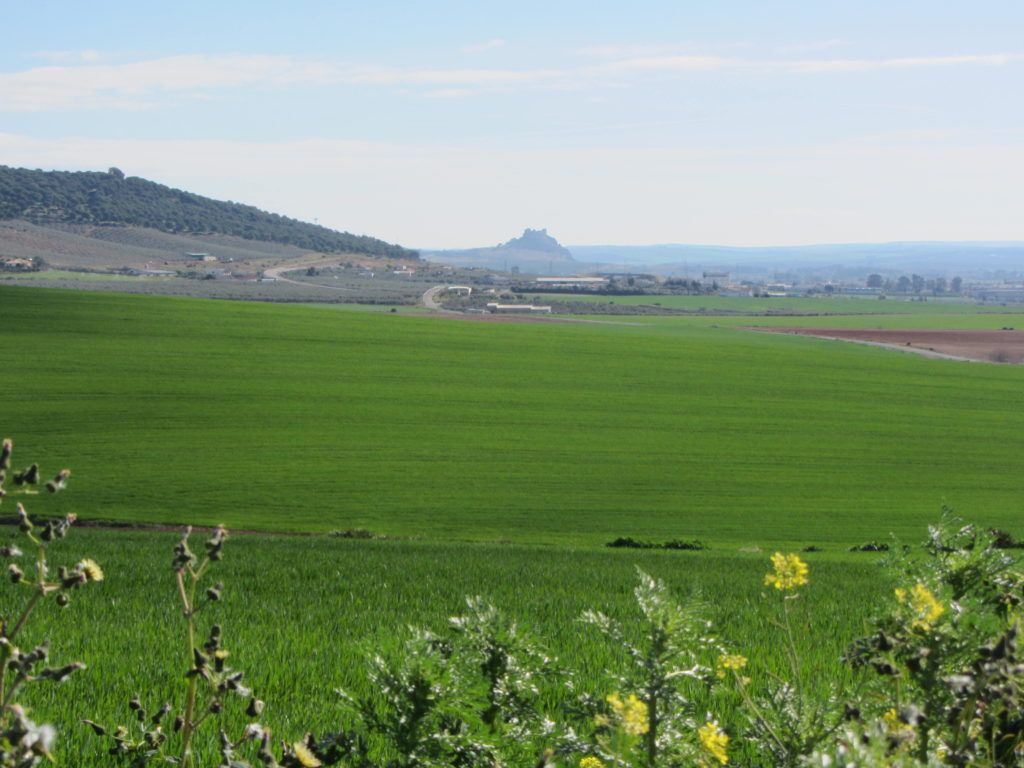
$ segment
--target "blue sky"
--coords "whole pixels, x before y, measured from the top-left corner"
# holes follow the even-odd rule
[[[487,246],[542,226],[566,244],[704,243],[730,245],[778,245],[852,241],[1024,239],[1019,192],[1024,174],[1024,2],[884,2],[730,2],[376,2],[179,2],[151,7],[114,0],[38,2],[5,7],[0,65],[0,164],[44,169],[103,170],[115,165],[130,174],[417,248]]]

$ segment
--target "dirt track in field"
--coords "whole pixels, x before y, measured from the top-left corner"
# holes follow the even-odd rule
[[[877,345],[908,352],[949,359],[994,363],[1021,364],[1024,360],[1024,331],[1009,330],[863,329],[839,328],[759,327],[752,330],[803,335]]]

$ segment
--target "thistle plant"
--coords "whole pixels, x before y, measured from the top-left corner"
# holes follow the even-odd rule
[[[466,613],[448,620],[454,646],[458,652],[460,675],[478,678],[468,684],[474,686],[482,683],[485,689],[485,699],[478,715],[491,735],[507,745],[524,745],[539,735],[550,736],[550,729],[540,702],[543,684],[568,674],[546,651],[539,641],[522,630],[518,625],[480,597],[466,598]],[[516,756],[519,760],[526,759],[524,754]]]
[[[998,548],[996,537],[981,528],[949,520],[930,529],[923,560],[900,557],[890,563],[901,579],[886,613],[874,621],[874,633],[855,642],[850,661],[875,671],[872,694],[890,716],[905,725],[905,747],[921,765],[935,758],[953,765],[1020,765],[1024,749],[1024,658],[1019,653],[1021,575],[1014,560]]]
[[[694,758],[697,753],[698,720],[693,700],[697,691],[705,691],[716,680],[709,661],[725,652],[698,606],[681,606],[672,600],[665,585],[638,569],[639,583],[634,592],[641,614],[642,644],[634,643],[619,624],[603,613],[591,611],[584,613],[583,620],[597,629],[617,647],[625,649],[629,662],[627,672],[616,679],[619,690],[606,698],[610,709],[598,717],[597,752],[603,758],[616,764],[643,766],[648,768]]]
[[[104,575],[98,564],[87,557],[71,567],[61,566],[52,574],[48,558],[50,545],[65,537],[74,520],[74,516],[37,525],[30,517],[23,503],[17,502],[18,531],[27,542],[26,548],[35,548],[33,562],[22,567],[14,561],[24,553],[13,543],[0,547],[0,556],[9,559],[7,574],[15,588],[27,593],[23,606],[8,616],[0,616],[0,768],[27,768],[35,765],[44,757],[50,758],[56,732],[51,725],[35,725],[17,699],[25,686],[44,681],[60,683],[85,666],[77,661],[63,666],[49,666],[49,643],[46,639],[28,651],[19,647],[17,643],[31,617],[42,601],[51,599],[62,608],[70,603],[72,593],[90,582],[101,581]],[[13,476],[17,490],[9,491],[4,487],[11,467],[13,444],[9,438],[0,443],[0,501],[9,495],[35,495],[40,478],[39,464],[34,464]],[[45,485],[50,492],[62,491],[71,472],[63,470]]]
[[[376,652],[369,658],[368,673],[373,694],[356,698],[341,690],[337,690],[348,713],[355,721],[355,727],[369,738],[356,745],[365,751],[347,756],[358,765],[382,765],[391,768],[417,768],[421,766],[488,765],[494,762],[495,747],[478,712],[456,669],[456,652],[449,642],[429,631],[413,628],[411,637],[403,646],[397,658],[388,658]],[[342,740],[336,736],[326,741],[333,743]]]
[[[344,706],[362,738],[353,738],[352,731],[328,737],[313,745],[317,758],[327,764],[336,759],[350,765],[385,765],[403,768],[422,766],[516,765],[535,762],[541,745],[556,736],[554,723],[545,716],[540,700],[544,682],[563,674],[542,646],[494,607],[477,597],[466,599],[466,614],[449,619],[448,633],[438,634],[415,627],[397,657],[371,653],[368,667],[372,694],[357,698],[339,690]]]
[[[880,718],[869,722],[844,726],[832,739],[820,745],[805,761],[806,768],[835,768],[839,766],[855,766],[859,768],[937,768],[947,764],[940,752],[927,755],[923,761],[906,749],[905,729],[902,735],[894,735],[891,723]],[[904,730],[906,725],[900,724]]]

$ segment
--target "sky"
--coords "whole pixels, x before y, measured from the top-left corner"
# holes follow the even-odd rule
[[[1021,194],[1024,174],[1024,4],[1018,0],[857,0],[606,0],[426,1],[208,0],[153,4],[116,0],[7,2],[0,25],[0,165],[55,170],[123,170],[125,174],[420,249],[492,246],[531,228],[545,228],[564,245],[653,244],[782,245],[920,240],[1024,240]]]

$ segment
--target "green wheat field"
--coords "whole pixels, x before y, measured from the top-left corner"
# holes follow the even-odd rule
[[[85,522],[227,525],[229,529],[304,535],[233,534],[215,578],[225,583],[224,600],[213,607],[233,660],[268,704],[266,723],[284,738],[342,726],[335,690],[365,687],[362,659],[370,649],[394,648],[412,623],[441,630],[469,595],[482,595],[544,639],[553,654],[582,669],[586,686],[601,692],[624,659],[577,621],[584,608],[602,609],[629,623],[637,567],[668,583],[680,602],[703,604],[718,633],[765,671],[784,663],[765,626],[778,607],[761,593],[770,553],[817,547],[806,555],[812,578],[797,612],[802,658],[825,678],[843,674],[840,655],[893,588],[877,554],[846,551],[867,541],[918,542],[947,506],[969,520],[1020,534],[1019,456],[1024,455],[1024,368],[933,360],[859,345],[749,332],[736,326],[779,324],[957,328],[1024,326],[1022,314],[964,312],[964,305],[929,303],[905,315],[872,302],[870,317],[629,317],[630,324],[484,323],[328,309],[1,286],[3,436],[15,440],[15,466],[39,461],[45,473],[71,467],[70,489],[59,495],[4,499],[0,513],[11,517],[18,499],[39,517],[76,513]],[[46,604],[23,643],[51,636],[55,660],[83,659],[89,668],[60,687],[41,687],[27,698],[37,718],[58,724],[60,755],[82,766],[105,765],[101,745],[78,720],[127,721],[127,699],[142,692],[155,708],[175,696],[186,666],[170,563],[175,532],[82,528],[52,547],[55,564],[93,556],[108,574],[62,610]],[[699,539],[710,549],[692,552],[608,549],[603,544],[621,536],[656,542]],[[7,587],[1,600],[7,617],[25,595]],[[361,528],[386,539],[350,539],[329,534]],[[6,543],[18,529],[0,529]]]

